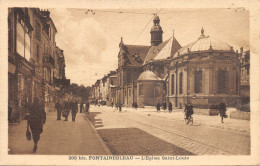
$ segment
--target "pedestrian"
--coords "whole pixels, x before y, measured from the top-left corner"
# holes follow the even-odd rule
[[[68,118],[70,110],[70,102],[68,101],[66,101],[64,105],[63,116],[64,118],[65,116],[65,120],[63,121],[68,121]]]
[[[188,119],[192,114],[193,116],[194,110],[193,112],[193,107],[191,103],[192,102],[187,102],[189,103],[185,106],[185,110],[184,110],[186,117],[185,119]],[[187,121],[187,123],[188,123],[188,122]]]
[[[85,108],[86,106],[86,111],[89,115],[89,110],[90,106],[89,102],[87,100],[86,104]]]
[[[220,103],[219,110],[219,111],[221,118],[221,123],[224,123],[223,119],[227,117],[226,112],[226,107],[225,103]]]
[[[55,109],[57,110],[57,120],[61,120],[61,113],[62,109],[59,99],[58,101],[55,105]]]
[[[122,110],[122,105],[119,101],[118,105],[119,109],[119,112],[123,111]]]
[[[166,101],[164,101],[163,106],[163,107],[164,113],[167,107]]]
[[[172,104],[169,100],[168,107],[169,113],[173,112],[172,111]]]
[[[81,102],[80,107],[80,113],[82,113],[83,107],[83,102]]]
[[[114,105],[114,102],[111,103],[112,109]]]
[[[137,110],[138,107],[137,102],[134,102],[133,105],[133,107]]]
[[[72,117],[72,121],[75,122],[76,115],[78,111],[78,105],[76,101],[75,99],[75,101],[71,103],[71,111]]]
[[[35,153],[37,150],[37,144],[40,139],[40,135],[43,131],[43,125],[45,124],[46,120],[46,114],[43,106],[41,104],[40,106],[39,99],[36,97],[34,97],[34,101],[31,107],[28,118],[27,125],[29,127],[30,127],[34,143],[33,153]]]
[[[117,111],[118,109],[118,107],[119,103],[117,101],[116,106]]]
[[[156,106],[157,110],[157,112],[160,112],[160,106],[161,108],[159,101]]]

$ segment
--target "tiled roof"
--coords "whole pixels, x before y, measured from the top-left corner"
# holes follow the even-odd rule
[[[149,50],[150,46],[134,45],[124,45],[124,48],[126,52],[126,54],[132,66],[133,65],[139,65],[143,64],[143,62]]]
[[[177,41],[175,37],[171,37],[169,41],[162,49],[154,59],[155,60],[161,60],[166,59],[174,55],[181,47],[181,46],[178,41]]]
[[[173,56],[175,52],[179,50],[181,47],[181,46],[175,38],[176,37],[172,37],[157,46],[152,46],[149,51],[144,62],[144,64],[148,63],[152,60],[161,60],[166,59],[171,56]]]

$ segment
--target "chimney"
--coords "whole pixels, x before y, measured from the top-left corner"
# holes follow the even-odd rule
[[[42,11],[41,12],[42,16],[45,17],[50,17],[50,12],[48,10],[44,10]]]

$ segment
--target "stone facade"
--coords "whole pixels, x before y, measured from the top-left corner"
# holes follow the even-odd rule
[[[221,102],[225,102],[229,106],[233,106],[240,102],[239,100],[240,72],[239,55],[235,53],[232,47],[225,43],[217,42],[209,37],[207,37],[202,33],[201,37],[195,42],[179,50],[174,56],[169,67],[169,101],[171,101],[175,107],[181,107],[188,102],[192,102],[196,106],[202,106],[214,104],[218,104]],[[200,51],[196,49],[200,47]]]
[[[242,104],[249,104],[250,100],[250,51],[247,51],[243,52],[243,48],[241,48],[240,55],[241,73],[240,89],[241,99]]]
[[[28,13],[28,9],[24,8],[9,8],[8,11],[8,38],[8,82],[8,86],[9,92],[8,105],[12,108],[13,112],[24,113],[28,103],[31,103],[33,98],[33,84],[34,74],[35,70],[33,62],[33,57],[31,53],[31,47],[32,47],[31,43],[33,27],[30,21],[30,17]]]
[[[163,85],[164,81],[158,77],[157,76],[156,74],[149,70],[146,70],[140,75],[137,81],[137,104],[139,107],[150,106],[155,106],[158,102],[161,103],[163,102]]]

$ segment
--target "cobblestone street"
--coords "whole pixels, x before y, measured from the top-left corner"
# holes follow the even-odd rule
[[[250,154],[250,148],[249,121],[229,119],[226,119],[225,123],[221,124],[218,116],[213,117],[201,115],[194,115],[194,125],[186,125],[183,120],[183,113],[178,111],[171,113],[166,112],[156,113],[154,109],[141,109],[135,110],[131,108],[124,108],[122,112],[118,112],[115,108],[111,108],[104,106],[98,107],[92,106],[91,113],[87,115],[113,154],[136,154],[173,155],[183,155],[187,154],[204,155],[246,155]],[[235,123],[237,123],[237,128],[235,127]],[[175,150],[169,150],[175,148]],[[149,143],[145,142],[148,140]]]

